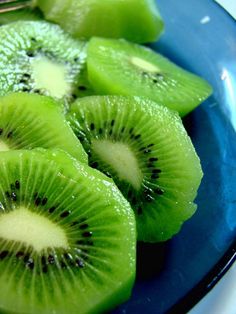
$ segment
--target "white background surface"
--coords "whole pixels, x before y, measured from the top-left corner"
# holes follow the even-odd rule
[[[188,314],[236,314],[236,261],[234,264],[223,277],[210,292],[206,295],[204,299],[199,302]],[[236,0],[232,0],[235,1],[236,3]]]

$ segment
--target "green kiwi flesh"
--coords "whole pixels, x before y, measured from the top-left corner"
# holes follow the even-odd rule
[[[194,202],[202,176],[200,161],[177,113],[150,100],[135,97],[113,96],[92,96],[79,99],[72,105],[67,117],[76,135],[88,153],[90,166],[96,168],[112,178],[123,194],[129,201],[135,213],[137,221],[138,240],[149,242],[166,241],[179,231],[183,222],[192,216],[196,209]]]
[[[133,42],[143,43],[156,41],[162,32],[164,27],[164,24],[156,4],[155,0],[128,0],[124,1],[110,0],[105,0],[101,1],[97,0],[76,0],[72,1],[44,0],[35,0],[34,2],[43,12],[46,19],[58,24],[75,37],[88,39],[93,36],[97,36],[113,38],[125,38]]]
[[[134,215],[128,203],[114,185],[102,175],[85,165],[74,161],[66,152],[46,151],[41,150],[0,152],[0,173],[1,177],[0,188],[0,240],[1,244],[0,259],[0,309],[9,313],[30,313],[34,314],[65,313],[99,313],[107,311],[125,300],[130,296],[135,274],[135,258],[136,236]],[[65,160],[66,166],[60,160]]]
[[[211,86],[203,79],[179,67],[161,55],[148,48],[133,44],[123,40],[117,40],[97,38],[93,38],[89,43],[88,48],[88,56],[87,63],[89,80],[92,86],[98,94],[107,94],[139,96],[146,97],[177,111],[183,116],[190,112],[210,95],[212,91]]]
[[[0,114],[1,118],[0,125],[0,151],[24,149],[31,149],[39,147],[48,148],[59,148],[64,150],[71,154],[75,158],[82,162],[87,163],[87,155],[65,119],[60,104],[50,97],[26,93],[12,93],[5,96],[0,97]]]
[[[62,30],[59,26],[43,21],[19,21],[1,27],[0,38],[0,70],[1,74],[0,81],[0,94],[2,95],[12,91],[15,92],[19,91],[42,94],[61,100],[67,105],[77,97],[79,87],[77,83],[84,65],[86,57],[86,43],[73,39]]]
[[[14,22],[21,20],[32,21],[37,21],[42,19],[42,13],[38,10],[25,9],[21,9],[19,10],[6,12],[0,14],[0,25],[8,24]]]

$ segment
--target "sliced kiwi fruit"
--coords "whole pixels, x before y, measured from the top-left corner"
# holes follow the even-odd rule
[[[113,183],[104,179],[104,176],[85,165],[71,162],[71,173],[75,172],[77,176],[66,176],[62,170],[63,166],[60,162],[61,156],[53,152],[51,159],[49,151],[45,153],[41,150],[17,151],[1,152],[0,157],[0,173],[1,177],[0,188],[0,240],[1,244],[0,259],[0,309],[9,313],[25,313],[42,314],[56,313],[60,314],[69,313],[99,313],[107,311],[125,300],[129,297],[134,280],[135,270],[135,251],[136,241],[135,220],[131,208]],[[63,158],[69,168],[70,157],[63,152]]]
[[[90,42],[88,48],[88,58],[87,63],[89,80],[97,93],[102,94],[130,95],[147,97],[155,101],[179,112],[182,117],[191,111],[211,94],[212,90],[211,86],[203,79],[179,67],[161,55],[148,48],[133,44],[123,40],[116,40],[97,38],[93,38]]]
[[[53,97],[64,101],[67,106],[75,97],[79,87],[77,83],[84,65],[86,57],[86,43],[74,40],[61,29],[58,25],[54,25],[44,21],[19,21],[1,27],[0,38],[0,94],[2,95],[11,91],[21,91],[42,94]]]
[[[60,148],[68,152],[75,158],[83,162],[87,163],[87,155],[65,119],[60,104],[50,97],[27,93],[20,92],[10,94],[0,97],[0,114],[1,118],[0,125],[0,151],[23,149],[32,149],[37,147],[50,148]]]
[[[43,12],[47,20],[57,23],[68,32],[78,38],[89,38],[93,36],[97,36],[113,38],[125,38],[131,41],[141,43],[152,42],[157,40],[163,30],[164,24],[159,12],[155,0],[127,0],[123,1],[111,0],[75,0],[69,1],[47,0],[34,0],[34,5],[37,5]]]
[[[76,135],[83,145],[89,157],[90,166],[98,169],[112,178],[123,194],[129,201],[136,215],[137,221],[138,239],[147,242],[165,241],[178,232],[183,222],[192,216],[196,209],[194,202],[202,176],[202,172],[199,159],[178,114],[164,106],[159,105],[150,100],[137,97],[113,96],[90,96],[78,100],[71,106],[71,110],[67,117]]]
[[[37,9],[33,10],[28,8],[29,9],[22,9],[14,11],[5,12],[0,14],[0,25],[8,24],[14,22],[21,20],[30,21],[37,21],[42,19],[43,17],[41,12]]]

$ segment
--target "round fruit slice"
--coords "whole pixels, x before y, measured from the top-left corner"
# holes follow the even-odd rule
[[[0,173],[1,177],[0,190],[0,248],[0,309],[12,313],[31,313],[35,314],[54,313],[63,314],[72,313],[95,313],[107,311],[128,298],[133,284],[135,271],[135,248],[136,244],[135,221],[132,211],[128,203],[122,196],[114,184],[108,181],[87,166],[77,163],[76,169],[71,162],[71,171],[77,170],[76,180],[61,173],[63,165],[49,158],[50,154],[36,151],[13,151],[0,153]],[[70,159],[66,159],[67,167]]]
[[[90,42],[88,48],[88,58],[87,63],[89,80],[97,93],[102,94],[128,95],[141,96],[147,97],[155,101],[179,112],[182,117],[191,111],[211,94],[212,90],[210,86],[206,81],[199,77],[182,69],[161,55],[148,48],[143,47],[128,42],[124,40],[113,40],[97,38],[93,38]]]
[[[111,0],[74,0],[70,1],[46,0],[34,0],[34,4],[38,5],[47,19],[58,24],[68,32],[74,36],[80,38],[89,38],[93,36],[97,36],[113,38],[125,38],[135,42],[141,43],[152,42],[158,38],[163,30],[164,24],[160,16],[155,0],[127,0],[123,1]]]
[[[1,118],[0,125],[0,151],[20,149],[30,149],[39,147],[48,148],[60,148],[71,154],[72,156],[81,161],[87,163],[87,155],[68,124],[62,112],[62,109],[58,103],[50,97],[26,93],[14,93],[1,97],[0,98],[0,114]]]
[[[138,233],[138,239],[149,242],[163,241],[168,239],[178,232],[183,222],[193,215],[197,206],[193,203],[202,177],[202,173],[200,163],[190,139],[187,134],[177,113],[171,111],[167,108],[148,100],[141,99],[137,97],[107,96],[90,96],[75,102],[72,106],[68,118],[75,133],[80,140],[89,156],[89,165],[102,171],[113,179],[125,197],[129,200],[136,214]]]
[[[61,30],[59,26],[48,23],[44,21],[19,21],[21,22],[12,23],[1,27],[0,38],[0,94],[2,95],[10,91],[19,91],[43,94],[58,99],[64,100],[65,104],[69,103],[76,98],[80,87],[78,82],[81,71],[84,65],[86,55],[85,48],[85,43],[74,40]]]

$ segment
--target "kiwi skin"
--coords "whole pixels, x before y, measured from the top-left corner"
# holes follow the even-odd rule
[[[94,190],[94,193],[103,193],[102,199],[105,200],[105,207],[115,205],[113,209],[105,219],[100,215],[94,222],[99,230],[105,221],[109,232],[110,226],[107,218],[111,218],[111,223],[117,223],[123,221],[124,233],[120,230],[118,232],[123,240],[121,241],[120,246],[125,247],[127,251],[122,259],[123,250],[115,252],[115,247],[110,246],[106,250],[113,250],[110,257],[114,260],[114,270],[106,274],[102,281],[108,276],[109,278],[107,286],[104,284],[101,290],[105,289],[104,293],[96,292],[96,288],[87,291],[87,295],[83,298],[78,297],[78,300],[83,300],[82,304],[76,304],[76,294],[81,294],[81,285],[76,291],[76,282],[74,276],[71,290],[74,290],[73,295],[68,295],[69,287],[65,292],[64,297],[60,298],[59,303],[52,308],[52,311],[42,310],[41,304],[37,304],[38,307],[32,308],[32,303],[30,302],[28,313],[40,314],[53,312],[62,314],[73,313],[92,313],[102,313],[111,309],[129,298],[134,281],[135,275],[136,232],[134,215],[129,205],[115,186],[111,181],[106,179],[104,175],[83,164],[79,163],[68,154],[59,150],[48,150],[38,149],[30,151],[20,151],[4,152],[0,154],[0,158],[3,162],[5,166],[10,163],[15,172],[9,171],[10,175],[9,178],[10,181],[17,176],[18,168],[18,162],[21,168],[21,173],[25,173],[23,165],[27,165],[29,161],[34,161],[38,160],[40,166],[49,165],[44,168],[56,169],[61,182],[69,179],[68,184],[75,188],[70,193],[76,193],[83,194],[84,188],[82,183],[84,178],[87,182],[86,190]],[[21,313],[20,308],[14,308],[15,301],[11,304],[12,312]],[[95,284],[101,285],[101,280],[99,273],[103,271],[102,266],[98,272],[98,279]],[[67,274],[67,285],[71,275],[68,270],[61,270]],[[117,241],[109,235],[112,244],[116,245]],[[85,282],[92,278],[96,275],[92,274]],[[92,296],[94,295],[89,302],[87,296]],[[46,283],[46,274],[42,274]],[[79,275],[83,268],[78,271],[79,279],[81,275]],[[106,247],[102,244],[101,251]],[[121,269],[120,275],[118,272],[119,266]],[[33,270],[27,270],[27,275]],[[90,303],[84,305],[85,300]],[[65,228],[70,224],[65,223]],[[57,277],[55,272],[52,277]],[[60,295],[56,286],[55,290]],[[41,208],[41,214],[45,214]],[[80,185],[80,192],[77,186]],[[66,305],[69,300],[70,304]],[[21,186],[23,191],[23,183]],[[125,263],[127,267],[123,267]],[[17,300],[16,301],[19,302],[19,296]],[[16,268],[20,266],[17,264]]]
[[[136,216],[138,240],[146,242],[155,242],[166,241],[179,231],[183,223],[193,215],[197,208],[194,200],[203,175],[200,162],[192,143],[183,126],[182,121],[177,113],[148,99],[137,97],[113,96],[92,96],[77,100],[73,105],[67,117],[76,135],[80,140],[89,157],[89,164],[113,178],[114,181],[131,204]],[[127,144],[136,160],[142,173],[141,179],[136,186],[120,172],[118,176],[119,168],[115,166],[114,156],[121,156],[120,152],[115,151],[113,143],[123,143]],[[111,141],[108,146],[102,146],[103,152],[97,150],[94,145],[94,141],[99,144],[99,140]],[[107,163],[107,152],[113,152],[113,157]],[[130,164],[126,165],[127,173],[136,168],[128,168]],[[139,170],[134,172],[139,174]]]

